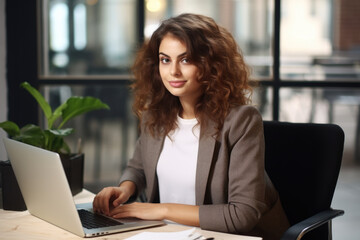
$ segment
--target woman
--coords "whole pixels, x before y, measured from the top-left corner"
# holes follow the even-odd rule
[[[131,217],[153,220],[168,220],[209,230],[260,236],[266,239],[278,239],[288,226],[278,195],[264,169],[264,141],[262,119],[255,107],[249,106],[252,90],[249,84],[249,71],[235,41],[229,32],[215,23],[211,18],[193,14],[183,14],[164,21],[138,53],[133,69],[136,81],[133,85],[135,99],[134,109],[140,120],[141,132],[133,157],[129,162],[118,187],[109,187],[102,190],[94,199],[94,210],[116,218]],[[139,203],[121,204],[133,201],[144,189],[149,203]]]

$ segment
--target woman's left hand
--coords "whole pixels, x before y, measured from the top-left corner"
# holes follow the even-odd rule
[[[136,202],[134,203],[121,205],[111,210],[110,214],[109,215],[115,218],[119,218],[134,217],[145,220],[162,220],[165,218],[166,212],[166,208],[163,204],[143,203]]]

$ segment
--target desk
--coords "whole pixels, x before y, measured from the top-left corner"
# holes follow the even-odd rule
[[[76,240],[83,239],[73,234],[55,226],[29,214],[28,211],[17,212],[15,211],[6,211],[0,208],[0,239],[24,239],[31,240],[68,239],[72,239]],[[191,227],[175,224],[168,224],[163,226],[114,234],[91,238],[89,239],[125,239],[139,233],[144,231],[151,232],[172,232],[190,229]],[[196,231],[207,237],[213,237],[217,240],[261,240],[261,238],[236,235],[202,230],[198,227]],[[94,194],[86,190],[84,190],[74,197],[76,203],[83,203],[91,201],[94,197]]]

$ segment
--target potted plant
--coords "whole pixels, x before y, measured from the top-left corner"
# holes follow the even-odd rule
[[[104,103],[99,99],[92,97],[71,97],[64,103],[59,106],[53,111],[50,105],[37,89],[33,88],[28,82],[24,82],[20,85],[31,94],[38,103],[47,121],[47,127],[43,129],[39,126],[32,124],[27,124],[21,128],[15,123],[11,121],[5,121],[0,123],[0,128],[6,131],[10,138],[51,151],[59,153],[61,158],[68,181],[73,194],[74,195],[82,190],[83,186],[83,167],[84,155],[81,153],[72,153],[69,146],[66,142],[64,138],[74,132],[74,128],[64,128],[64,126],[67,122],[75,117],[90,111],[101,109],[110,109],[108,105]],[[7,174],[2,174],[3,182],[8,180],[3,177]],[[2,169],[5,169],[5,165],[4,161],[1,165]],[[3,193],[3,201],[6,198],[5,193]],[[5,161],[10,165],[9,161]]]

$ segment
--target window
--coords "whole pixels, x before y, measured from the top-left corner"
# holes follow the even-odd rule
[[[126,0],[103,0],[99,1],[95,0],[43,0],[42,4],[41,47],[42,54],[41,61],[42,70],[41,77],[74,76],[115,75],[127,74],[132,61],[137,43],[137,15],[136,17],[137,6],[136,1]]]

